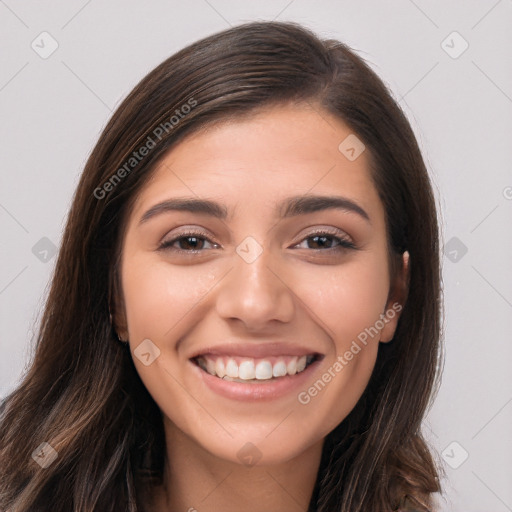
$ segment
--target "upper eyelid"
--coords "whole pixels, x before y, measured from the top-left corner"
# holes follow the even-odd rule
[[[333,236],[345,236],[352,239],[352,238],[345,230],[333,226],[329,227],[320,226],[316,226],[306,233],[301,235],[301,240],[306,237],[312,236],[323,233]],[[212,241],[210,235],[206,231],[201,228],[185,228],[183,232],[173,235],[172,241],[182,237],[199,235]],[[164,238],[169,234],[167,233]]]
[[[330,227],[332,228],[318,227],[302,235],[298,241],[294,242],[294,246],[299,244],[311,237],[322,235],[325,235],[340,239],[341,241],[345,241],[354,246],[355,244],[350,236],[339,228]],[[172,245],[181,239],[189,237],[203,238],[212,244],[221,245],[213,240],[212,240],[210,236],[201,230],[196,230],[192,228],[176,235],[174,235],[170,240],[163,240],[159,245],[160,247],[168,245]],[[193,252],[182,249],[176,249],[185,252]]]

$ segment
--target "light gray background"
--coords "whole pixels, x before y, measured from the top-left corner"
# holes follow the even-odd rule
[[[436,189],[447,256],[443,258],[446,356],[443,382],[424,429],[446,470],[444,511],[471,512],[512,512],[512,346],[511,341],[512,319],[512,148],[512,0],[452,1],[395,0],[391,1],[286,0],[247,2],[230,0],[154,1],[31,1],[0,0],[0,139],[1,143],[0,192],[1,265],[0,270],[0,397],[14,388],[30,355],[31,343],[55,260],[52,249],[60,243],[61,232],[78,176],[95,141],[117,104],[145,74],[171,54],[194,40],[245,21],[277,19],[299,21],[324,36],[340,38],[359,52],[386,81],[408,115],[422,147]],[[58,42],[58,49],[45,60],[31,48],[31,43],[41,53],[51,49],[52,40],[41,32],[46,31]]]

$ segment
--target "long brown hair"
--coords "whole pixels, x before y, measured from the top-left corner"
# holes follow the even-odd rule
[[[322,40],[295,23],[255,22],[241,25],[198,41],[165,60],[145,77],[119,106],[101,135],[86,164],[71,207],[31,364],[18,387],[4,400],[0,434],[0,509],[15,512],[77,512],[142,511],[138,489],[162,481],[165,447],[161,413],[137,374],[129,350],[118,341],[109,316],[109,307],[115,297],[123,223],[141,187],[166,151],[183,137],[205,125],[249,114],[258,108],[286,102],[308,102],[341,118],[365,144],[372,158],[371,174],[386,211],[390,262],[394,262],[406,249],[410,255],[409,292],[392,342],[380,345],[376,365],[366,391],[350,414],[325,440],[321,463],[309,510],[320,512],[382,512],[396,509],[407,494],[421,511],[432,507],[431,494],[440,491],[437,469],[421,433],[421,423],[437,383],[437,369],[440,358],[441,309],[440,270],[436,208],[429,177],[411,127],[384,84],[361,58],[339,40]],[[58,455],[44,470],[31,455],[45,441]]]

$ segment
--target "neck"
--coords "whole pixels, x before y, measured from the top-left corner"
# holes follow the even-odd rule
[[[292,459],[279,464],[247,466],[218,458],[206,451],[177,428],[166,424],[166,446],[167,456],[164,474],[163,485],[156,489],[151,500],[150,512],[204,512],[221,510],[225,512],[267,512],[271,510],[293,510],[299,512],[307,512],[315,484],[320,464],[323,443],[323,439]]]

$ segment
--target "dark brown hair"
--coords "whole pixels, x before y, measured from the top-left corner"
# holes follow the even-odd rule
[[[372,161],[371,174],[385,209],[391,264],[406,250],[410,253],[409,292],[392,343],[380,344],[376,365],[366,391],[348,417],[327,438],[309,511],[328,512],[385,512],[396,509],[407,494],[420,511],[432,508],[431,494],[440,491],[437,469],[419,429],[437,382],[436,373],[440,358],[441,309],[440,270],[436,209],[429,177],[411,127],[384,84],[363,60],[339,40],[322,40],[295,23],[257,22],[241,25],[196,42],[161,63],[139,83],[114,113],[87,161],[71,207],[31,364],[19,385],[3,403],[0,436],[0,509],[15,512],[78,512],[141,511],[139,489],[162,478],[165,448],[161,413],[137,374],[129,350],[118,341],[109,318],[109,305],[115,297],[117,264],[123,235],[123,223],[142,186],[167,150],[188,134],[206,125],[250,114],[259,108],[290,102],[303,103],[326,110],[346,123],[365,144]],[[30,456],[43,441],[58,451],[58,458],[44,470]],[[150,149],[144,157],[131,160],[143,145]]]

